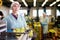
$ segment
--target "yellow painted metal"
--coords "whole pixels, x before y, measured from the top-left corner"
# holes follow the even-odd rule
[[[2,0],[0,0],[0,8],[2,5]]]

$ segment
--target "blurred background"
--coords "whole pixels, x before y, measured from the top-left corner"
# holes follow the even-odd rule
[[[48,20],[48,32],[46,38],[46,40],[59,40],[60,38],[60,0],[0,0],[0,11],[2,11],[4,15],[4,17],[7,17],[12,11],[10,7],[11,3],[15,1],[18,1],[21,5],[20,12],[26,14],[24,15],[26,19],[26,21],[29,27],[33,29],[35,33],[36,31],[37,34],[37,38],[36,36],[35,40],[43,40],[43,28],[40,21],[43,16],[43,13],[47,13],[46,14],[49,19]]]

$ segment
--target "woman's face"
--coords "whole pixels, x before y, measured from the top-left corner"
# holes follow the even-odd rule
[[[46,17],[46,14],[44,12],[43,17]]]
[[[20,8],[21,7],[17,4],[15,4],[12,6],[12,10],[15,12],[17,12]]]

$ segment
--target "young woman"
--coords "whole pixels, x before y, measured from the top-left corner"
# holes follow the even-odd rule
[[[12,3],[11,6],[12,13],[10,14],[5,18],[3,20],[7,22],[7,32],[21,32],[22,33],[26,31],[26,29],[27,31],[29,27],[27,27],[26,21],[24,15],[24,13],[20,13],[19,10],[21,6],[21,4],[18,4],[20,3],[16,1]],[[27,37],[26,35],[25,37]],[[23,37],[24,37],[24,36],[23,35]],[[23,40],[23,39],[22,38],[22,40]],[[25,40],[25,39],[24,38],[24,40]]]

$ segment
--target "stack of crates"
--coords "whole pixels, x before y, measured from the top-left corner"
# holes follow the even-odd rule
[[[37,36],[36,40],[41,40],[42,38],[42,28],[40,22],[34,22],[34,29],[37,35]]]
[[[57,34],[60,39],[60,28],[56,29],[58,30]]]
[[[54,22],[49,22],[48,27],[48,31],[50,28],[51,30],[54,24]]]

